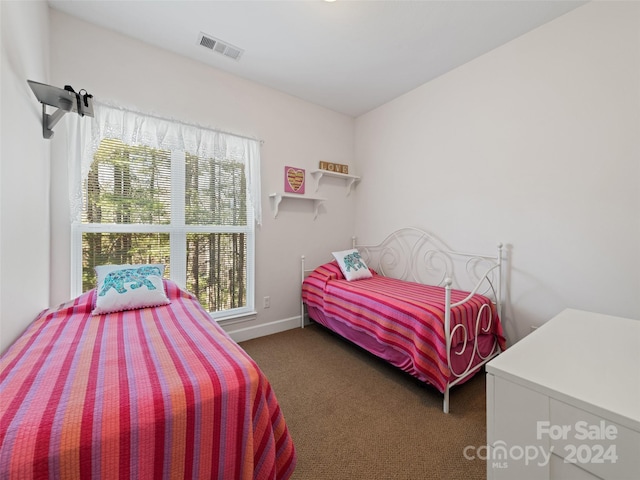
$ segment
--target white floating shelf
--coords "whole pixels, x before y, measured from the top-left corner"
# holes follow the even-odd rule
[[[308,201],[312,201],[314,205],[314,221],[317,217],[320,204],[326,200],[325,198],[296,194],[284,193],[273,193],[268,195],[272,202],[272,207],[274,214],[274,218],[278,218],[277,217],[279,210],[279,206],[283,199],[304,200]]]
[[[319,169],[310,172],[316,181],[316,191],[318,191],[321,179],[325,176],[330,177],[340,178],[344,179],[347,183],[347,196],[350,195],[353,185],[360,181],[360,177],[354,175],[335,172],[332,171]]]

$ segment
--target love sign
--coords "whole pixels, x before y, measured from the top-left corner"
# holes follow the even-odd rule
[[[319,165],[320,169],[343,174],[347,174],[349,173],[348,169],[348,165],[329,162],[321,161],[320,160]]]
[[[285,177],[284,181],[285,185],[284,190],[288,193],[293,193],[304,194],[305,188],[305,170],[295,167],[285,166]]]

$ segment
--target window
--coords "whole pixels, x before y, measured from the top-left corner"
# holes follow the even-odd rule
[[[251,193],[248,187],[247,164],[241,155],[225,155],[226,148],[213,148],[204,153],[188,153],[181,149],[156,147],[131,143],[103,135],[94,151],[86,177],[82,182],[82,210],[79,221],[73,223],[76,286],[84,292],[96,285],[94,266],[106,264],[162,263],[166,265],[165,274],[195,295],[206,309],[218,318],[253,312],[254,210],[250,201]]]

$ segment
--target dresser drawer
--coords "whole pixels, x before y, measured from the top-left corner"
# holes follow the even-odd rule
[[[538,434],[549,439],[553,453],[562,459],[562,463],[571,464],[604,479],[640,478],[640,433],[611,421],[602,418],[571,405],[551,398],[549,402],[549,423],[538,425]]]
[[[487,479],[492,480],[549,480],[549,470],[547,462],[550,442],[546,438],[536,439],[536,424],[541,419],[548,419],[549,401],[548,396],[487,373],[487,398],[488,402],[487,423],[488,456],[487,461]]]
[[[550,472],[549,479],[568,480],[599,480],[599,478],[574,464],[570,463],[565,463],[564,459],[552,454],[549,462]]]

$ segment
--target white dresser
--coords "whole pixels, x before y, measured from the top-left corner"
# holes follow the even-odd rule
[[[487,479],[606,479],[625,480],[640,479],[640,321],[569,309],[558,315],[487,364]]]

